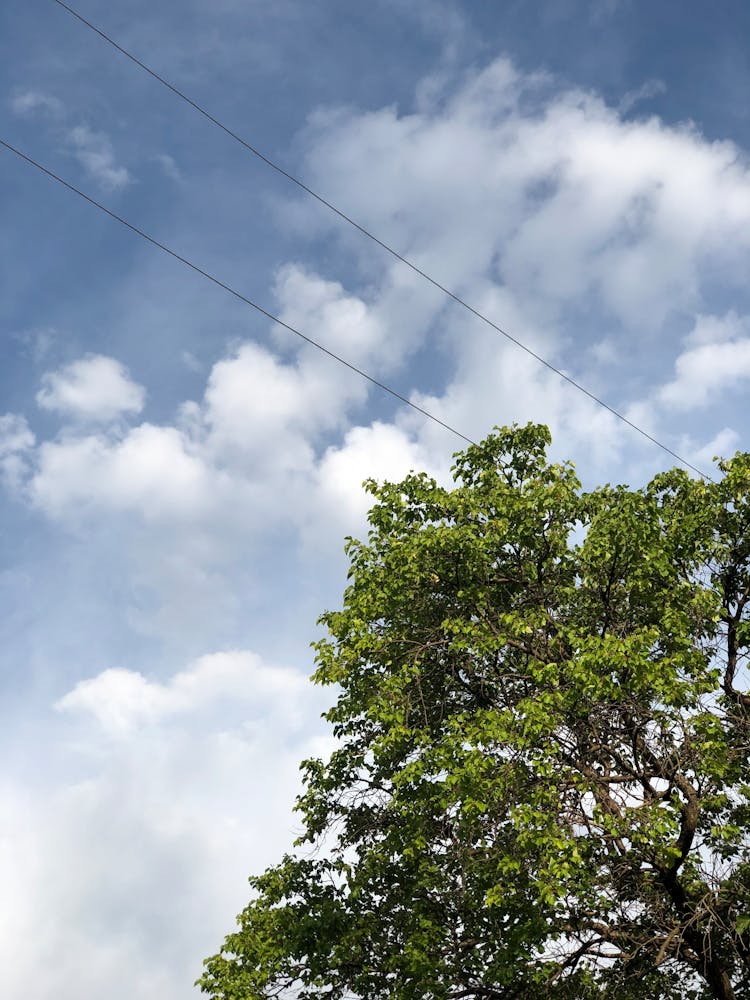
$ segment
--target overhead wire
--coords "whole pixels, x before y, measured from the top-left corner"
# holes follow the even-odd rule
[[[117,222],[141,238],[236,298],[276,324],[290,332],[377,387],[469,444],[477,445],[474,440],[399,392],[298,329],[195,263],[101,203],[30,156],[0,137],[0,145]]]
[[[428,273],[408,258],[305,183],[222,122],[201,105],[119,43],[111,36],[63,0],[52,1],[180,99],[250,153],[380,247],[389,254],[503,337],[653,444],[703,478],[712,478],[675,451],[561,369],[553,364]]]

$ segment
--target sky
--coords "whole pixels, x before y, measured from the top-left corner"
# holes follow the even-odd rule
[[[30,1000],[191,1000],[203,958],[216,951],[248,897],[247,877],[279,859],[300,827],[292,810],[301,758],[329,753],[333,740],[321,716],[336,694],[309,684],[319,613],[339,606],[346,582],[345,537],[366,532],[365,478],[398,479],[414,468],[446,481],[460,440],[140,239],[6,151],[0,153],[0,994]],[[179,0],[80,0],[80,11],[244,138],[507,331],[699,468],[715,474],[714,457],[749,448],[750,314],[749,7],[735,0],[710,11],[696,0],[544,0],[496,4],[434,0]],[[0,136],[272,313],[476,441],[497,425],[541,421],[552,428],[554,458],[572,458],[586,487],[609,481],[640,485],[675,460],[458,305],[239,146],[49,0],[25,0],[0,6]]]

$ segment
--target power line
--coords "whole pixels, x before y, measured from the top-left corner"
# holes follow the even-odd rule
[[[144,231],[102,204],[31,157],[1,138],[0,145],[73,193],[155,247],[162,251],[258,312],[276,324],[287,330],[379,388],[468,443],[476,445],[475,441],[389,386],[284,321],[254,301]]]
[[[58,5],[218,128],[249,152],[361,233],[455,302],[565,381],[652,443],[703,478],[711,478],[666,445],[562,370],[554,365],[429,274],[306,184],[223,123],[190,97],[117,42],[108,34],[63,0],[52,0]]]

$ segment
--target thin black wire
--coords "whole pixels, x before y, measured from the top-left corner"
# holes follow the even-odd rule
[[[266,155],[216,118],[204,108],[155,71],[63,0],[52,0],[58,5],[161,84],[253,155],[375,243],[392,256],[523,351],[652,443],[705,479],[710,477],[598,396],[515,337],[407,258]]]
[[[0,145],[113,219],[140,237],[252,308],[276,324],[287,330],[384,391],[457,436],[467,443],[476,445],[475,441],[389,386],[284,321],[254,301],[128,221],[5,140],[0,137]]]

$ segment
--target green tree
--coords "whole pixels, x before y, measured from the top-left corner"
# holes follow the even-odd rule
[[[397,484],[367,484],[375,499],[367,542],[349,540],[350,580],[341,610],[322,615],[329,636],[317,645],[316,683],[333,685],[338,699],[328,714],[339,742],[329,759],[303,762],[304,791],[297,803],[304,829],[293,854],[251,881],[254,896],[220,953],[207,961],[200,987],[219,1000],[281,997],[446,1000],[654,998],[750,999],[750,705],[746,667],[750,644],[750,455],[722,462],[720,482],[695,481],[678,469],[659,475],[643,490],[608,486],[584,493],[571,465],[547,462],[548,430],[531,425],[499,431],[456,457],[452,490],[416,473]]]

